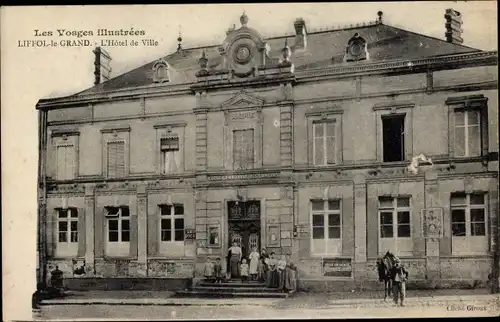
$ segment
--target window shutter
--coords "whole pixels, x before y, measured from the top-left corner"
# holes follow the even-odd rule
[[[234,131],[233,140],[233,161],[234,167],[235,169],[239,169],[243,167],[241,153],[243,148],[242,147],[242,131]]]
[[[56,176],[58,180],[62,180],[65,179],[65,163],[66,165],[65,157],[66,155],[64,146],[58,146],[57,148],[56,157],[57,167],[56,172]]]
[[[75,159],[75,151],[74,146],[66,146],[65,148],[66,153],[65,162],[66,162],[65,167],[65,178],[68,179],[73,179],[75,175],[75,166],[76,168]]]
[[[125,174],[125,144],[122,140],[121,142],[108,142],[107,161],[108,162],[107,167],[108,177],[123,177]]]
[[[253,130],[247,130],[243,132],[244,137],[243,139],[244,141],[244,149],[243,153],[245,153],[245,157],[244,164],[245,168],[253,168],[254,160],[254,143]]]
[[[336,163],[336,159],[335,130],[335,123],[333,122],[329,122],[327,123],[326,124],[326,141],[327,163],[330,164],[334,164]]]

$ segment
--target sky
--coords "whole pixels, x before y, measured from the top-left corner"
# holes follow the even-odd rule
[[[361,23],[376,20],[378,10],[383,11],[383,20],[387,24],[444,40],[445,25],[444,12],[448,7],[462,12],[464,45],[484,50],[497,50],[497,10],[495,1],[445,2],[430,2],[308,3],[278,4],[168,5],[156,6],[146,5],[124,6],[1,7],[1,59],[2,85],[1,89],[2,145],[2,190],[4,200],[17,202],[2,203],[3,238],[9,240],[8,244],[3,242],[4,263],[9,262],[8,267],[4,267],[4,290],[11,293],[4,301],[5,305],[17,305],[15,299],[30,296],[35,287],[36,198],[37,152],[37,116],[35,105],[40,98],[72,94],[93,86],[93,47],[27,48],[18,46],[18,40],[44,40],[77,39],[57,36],[58,30],[89,30],[95,32],[100,28],[145,30],[144,38],[158,41],[158,47],[143,47],[109,48],[113,77],[175,51],[180,30],[183,39],[182,44],[184,48],[223,43],[226,29],[235,24],[238,28],[240,15],[244,10],[249,18],[248,25],[258,31],[265,37],[293,33],[293,21],[299,16],[305,20],[308,29],[330,29],[341,25]],[[35,36],[35,30],[53,32],[53,36]],[[23,309],[14,311],[21,315],[30,303],[26,299]],[[17,314],[18,319],[26,318]]]

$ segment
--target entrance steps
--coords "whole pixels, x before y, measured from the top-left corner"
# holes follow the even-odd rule
[[[224,281],[221,283],[216,283],[205,281],[201,281],[189,290],[179,291],[176,292],[176,296],[181,297],[208,298],[286,298],[293,293],[287,293],[281,292],[276,288],[266,288],[264,283],[253,281],[244,282],[240,280],[232,280],[230,281]]]

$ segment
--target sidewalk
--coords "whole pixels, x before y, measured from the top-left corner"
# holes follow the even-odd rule
[[[145,305],[168,306],[235,306],[239,305],[250,306],[271,306],[277,309],[294,308],[325,308],[341,306],[362,306],[383,305],[383,303],[392,303],[390,299],[383,301],[383,291],[375,292],[371,291],[359,292],[315,293],[299,293],[285,299],[247,298],[215,298],[211,299],[189,298],[174,298],[174,292],[164,291],[88,291],[86,292],[71,292],[66,298],[41,301],[41,305]],[[416,305],[442,305],[451,302],[481,302],[494,300],[500,301],[499,294],[491,295],[487,289],[454,290],[408,290],[406,303]]]

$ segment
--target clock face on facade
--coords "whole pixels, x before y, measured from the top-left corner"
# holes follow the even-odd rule
[[[250,60],[252,56],[252,52],[250,48],[246,45],[241,45],[237,47],[234,52],[234,59],[237,63],[241,64],[245,64],[246,63]]]

